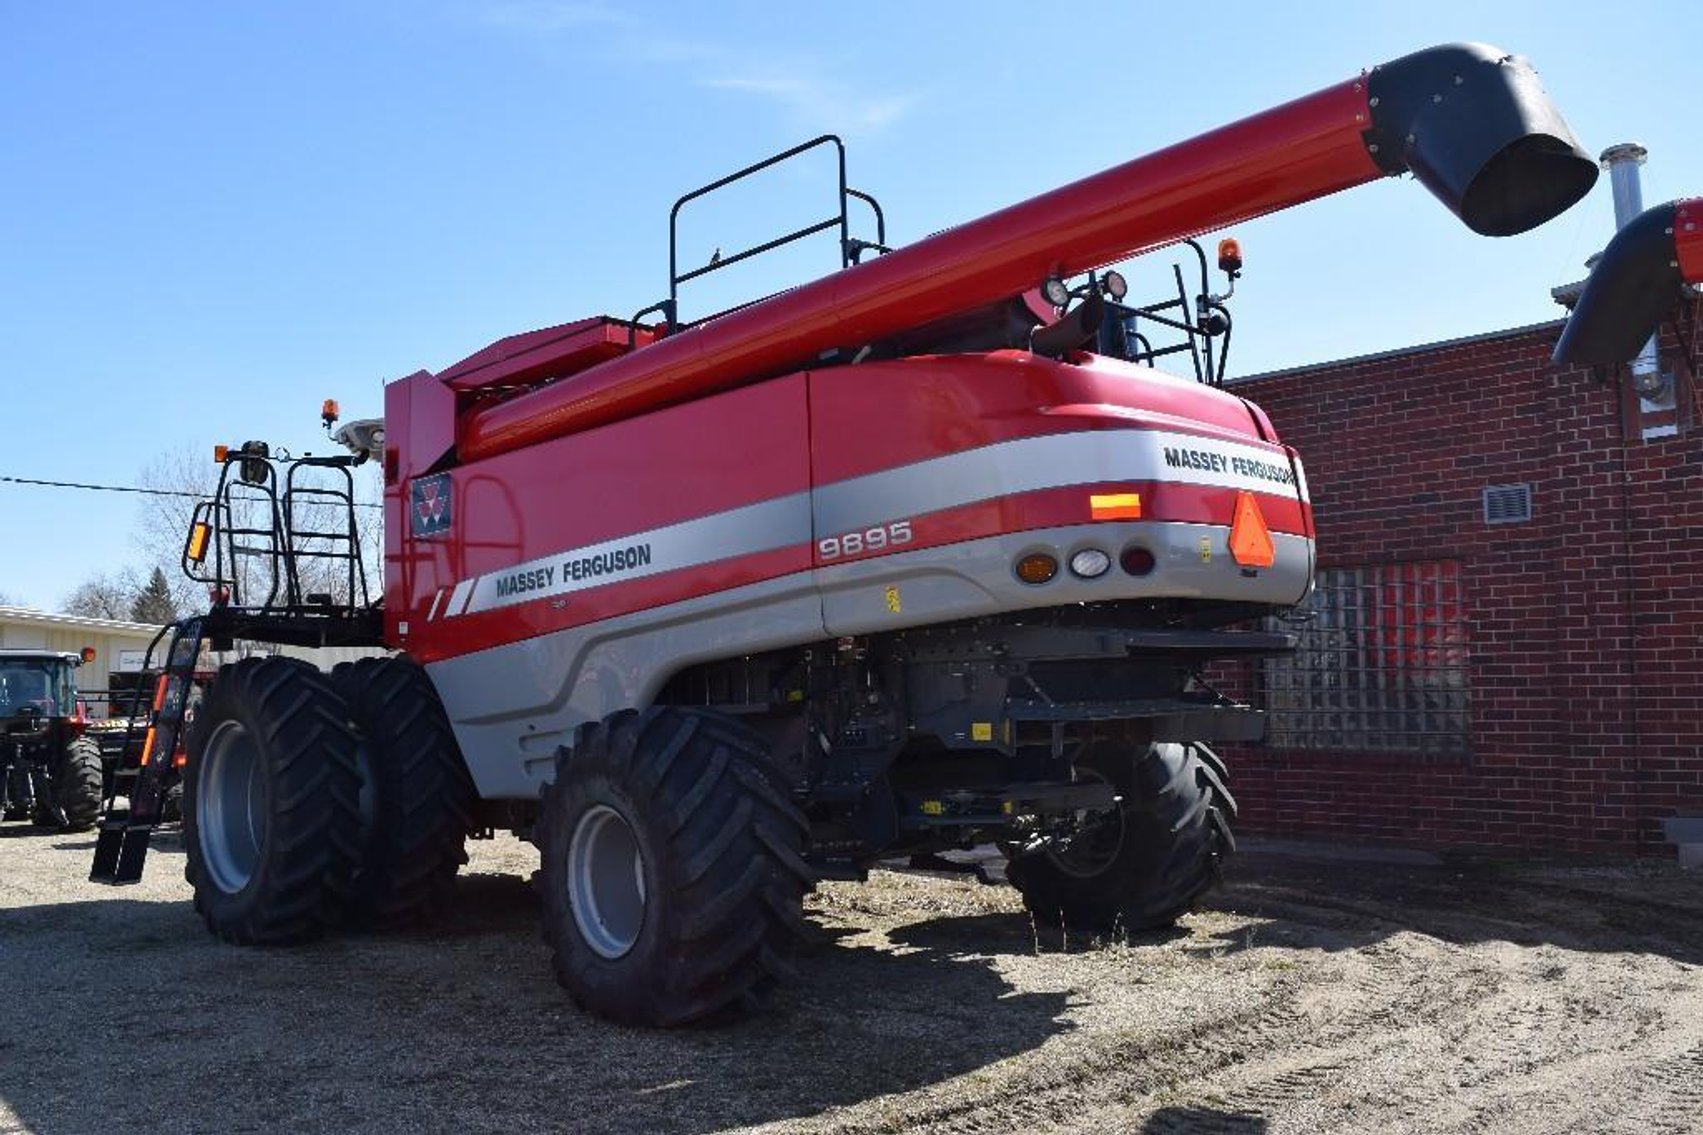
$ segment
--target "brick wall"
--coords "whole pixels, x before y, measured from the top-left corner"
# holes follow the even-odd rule
[[[1245,829],[1269,834],[1340,837],[1417,846],[1505,845],[1525,848],[1667,853],[1660,822],[1679,811],[1703,814],[1703,435],[1696,383],[1679,361],[1680,434],[1667,439],[1639,441],[1634,400],[1584,370],[1549,366],[1560,323],[1260,377],[1236,385],[1236,392],[1261,404],[1305,459],[1316,512],[1321,567],[1450,558],[1461,561],[1469,623],[1472,752],[1462,757],[1306,751],[1246,745],[1230,751]],[[1533,488],[1534,517],[1529,523],[1486,525],[1481,490],[1522,481]],[[1224,681],[1257,699],[1260,672],[1253,664],[1226,668]],[[1703,338],[1696,304],[1679,329],[1695,355]],[[1664,343],[1663,362],[1681,359],[1671,337]]]

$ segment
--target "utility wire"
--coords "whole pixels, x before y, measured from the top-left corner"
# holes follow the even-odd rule
[[[209,494],[176,490],[166,490],[129,486],[120,486],[37,479],[0,475],[0,482],[36,486],[125,493],[171,497],[181,497],[199,500],[208,499]],[[366,502],[354,502],[356,507],[379,509],[382,505]]]
[[[66,488],[100,491],[122,492],[160,496],[186,497],[200,499],[204,494],[185,491],[162,490],[137,487],[90,484],[26,478],[0,475],[0,482],[47,487]]]

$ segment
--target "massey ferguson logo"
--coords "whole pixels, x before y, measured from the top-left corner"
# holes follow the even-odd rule
[[[447,531],[452,524],[451,481],[448,473],[414,479],[411,486],[411,507],[412,533],[413,537],[429,537]]]

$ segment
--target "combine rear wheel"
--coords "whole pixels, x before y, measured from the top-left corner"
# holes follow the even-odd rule
[[[466,862],[465,839],[474,825],[475,791],[434,686],[421,667],[407,658],[371,658],[338,666],[332,680],[346,698],[358,741],[357,763],[361,774],[360,800],[362,825],[359,860],[344,915],[351,925],[382,929],[430,921],[448,903],[460,865]]]
[[[311,668],[283,658],[261,658],[223,667],[198,712],[188,740],[184,784],[186,877],[194,889],[196,907],[215,936],[241,944],[285,944],[312,938],[335,919],[355,866],[360,830],[355,740],[346,723],[347,707],[327,678]]]
[[[1220,759],[1204,745],[1164,743],[1123,751],[1106,749],[1083,756],[1077,768],[1108,779],[1121,798],[1116,811],[1089,819],[1070,845],[1045,849],[1012,858],[1006,873],[1037,920],[1049,925],[1095,933],[1120,933],[1165,928],[1190,909],[1220,879],[1223,861],[1235,848],[1232,826],[1237,808],[1225,784],[1226,771]]]
[[[755,1004],[774,980],[790,972],[790,958],[807,930],[800,905],[815,876],[802,857],[809,826],[770,773],[763,741],[737,723],[708,713],[659,706],[640,712],[627,711],[582,729],[571,752],[563,753],[554,783],[545,791],[539,833],[546,940],[553,946],[557,978],[581,1006],[625,1024],[675,1026],[720,1019]]]
[[[56,804],[63,815],[65,831],[81,831],[92,827],[99,817],[102,803],[103,763],[98,745],[91,738],[79,737],[68,742],[55,765],[53,776],[53,792]]]

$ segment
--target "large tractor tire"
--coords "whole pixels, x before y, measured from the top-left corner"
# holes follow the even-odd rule
[[[409,658],[368,658],[338,666],[332,679],[346,699],[358,742],[357,762],[361,775],[361,831],[359,859],[344,912],[348,925],[382,930],[423,923],[437,916],[450,900],[459,868],[467,859],[464,841],[475,825],[476,793],[436,691],[423,669]]]
[[[642,712],[626,711],[582,728],[544,795],[539,837],[546,941],[553,947],[556,977],[579,1005],[620,1023],[669,1027],[724,1020],[756,1005],[776,980],[790,974],[792,956],[808,933],[801,902],[816,877],[803,858],[809,824],[770,772],[766,745],[749,730],[722,716],[670,707],[653,707]]]
[[[196,908],[214,935],[238,944],[279,945],[309,940],[337,921],[356,864],[361,827],[355,738],[347,724],[347,706],[327,677],[290,659],[257,657],[223,667],[199,709],[188,739],[184,786],[184,834],[187,880],[193,887]]]
[[[1126,750],[1103,750],[1080,757],[1076,767],[1109,780],[1121,798],[1116,810],[1091,820],[1068,847],[1040,850],[1012,858],[1006,873],[1037,920],[1047,925],[1097,934],[1116,934],[1168,928],[1220,880],[1223,862],[1235,849],[1233,826],[1237,807],[1226,786],[1227,772],[1221,760],[1204,745],[1163,743]]]
[[[55,801],[64,818],[64,830],[80,831],[92,828],[99,818],[102,802],[103,763],[99,747],[92,738],[78,737],[70,741],[65,747],[54,767],[52,784]]]

